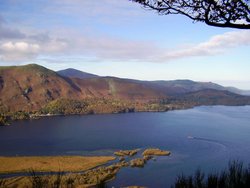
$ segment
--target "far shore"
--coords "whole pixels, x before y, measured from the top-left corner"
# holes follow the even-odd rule
[[[51,114],[53,113],[43,114],[29,113],[28,116],[23,119],[22,118],[18,119],[9,120],[6,122],[1,124],[1,122],[0,121],[0,126],[4,126],[11,125],[12,122],[22,120],[37,119],[49,117],[64,116],[72,116],[77,115],[81,116],[88,115],[93,115],[112,114],[118,114],[129,113],[133,113],[152,112],[156,112],[154,113],[161,112],[165,112],[177,110],[186,110],[191,109],[196,107],[209,106],[249,106],[249,105],[245,104],[247,105],[175,105],[171,106],[171,105],[164,109],[140,109],[129,112],[124,111],[120,112],[102,112],[84,113],[80,113],[62,114]],[[11,119],[11,117],[8,118]]]

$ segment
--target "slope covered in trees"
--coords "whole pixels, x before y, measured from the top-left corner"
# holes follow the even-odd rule
[[[163,81],[142,81],[109,77],[98,77],[81,79],[76,77],[68,77],[62,76],[53,71],[41,66],[32,64],[32,65],[5,67],[0,67],[0,112],[1,116],[0,120],[1,124],[6,124],[9,120],[18,119],[27,119],[32,114],[79,114],[102,113],[115,113],[141,111],[167,111],[167,110],[188,108],[200,105],[245,105],[250,104],[250,97],[237,94],[229,91],[225,88],[216,84],[208,82],[196,82],[189,80]]]

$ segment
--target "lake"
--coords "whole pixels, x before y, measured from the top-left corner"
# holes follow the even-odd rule
[[[170,187],[179,173],[192,174],[198,167],[208,172],[216,172],[226,167],[229,160],[237,159],[242,161],[247,165],[250,161],[250,106],[231,107],[219,106],[204,106],[186,110],[178,110],[174,111],[153,113],[149,112],[141,113],[113,114],[74,116],[66,116],[48,117],[37,120],[31,120],[14,122],[11,126],[0,127],[0,156],[58,155],[111,155],[115,150],[155,147],[172,151],[172,155],[168,157],[159,157],[155,160],[150,160],[144,168],[124,168],[118,173],[117,178],[109,183],[110,187],[116,187],[132,185],[138,185],[152,187]]]

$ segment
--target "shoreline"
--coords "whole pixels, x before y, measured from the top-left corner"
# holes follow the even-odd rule
[[[31,114],[29,119],[22,119],[25,120],[29,120],[50,117],[65,116],[78,116],[93,115],[97,115],[114,114],[123,114],[136,113],[140,113],[155,112],[153,113],[161,112],[165,112],[181,110],[185,110],[192,109],[198,107],[211,107],[216,106],[233,107],[239,107],[250,106],[250,104],[240,105],[223,105],[217,104],[219,105],[198,105],[188,106],[182,107],[184,106],[171,108],[164,110],[137,110],[129,112],[115,112],[109,113],[111,112],[104,113],[106,112],[98,113],[90,113],[84,114],[86,113],[80,114],[76,114],[78,113],[72,114],[41,114],[37,115]],[[18,120],[12,120],[15,121],[19,121],[20,119]]]
[[[153,113],[161,112],[165,112],[179,110],[186,110],[204,106],[205,107],[221,106],[228,107],[239,107],[250,106],[250,104],[240,105],[226,105],[218,104],[216,105],[185,105],[187,106],[180,105],[172,106],[169,108],[164,110],[160,109],[156,110],[152,109],[146,110],[137,110],[126,112],[128,111],[116,112],[107,112],[97,113],[99,112],[91,113],[84,113],[80,114],[76,113],[68,114],[39,114],[37,115],[33,114],[29,114],[29,117],[24,119],[21,119],[9,120],[6,125],[5,123],[4,125],[0,124],[0,128],[2,126],[11,126],[12,123],[16,121],[25,120],[34,120],[42,118],[50,117],[65,116],[78,116],[93,115],[112,114],[119,114],[136,113],[140,113],[155,112]],[[9,118],[11,118],[10,116]]]

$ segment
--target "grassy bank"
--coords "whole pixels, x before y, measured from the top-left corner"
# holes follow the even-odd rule
[[[68,171],[72,172],[81,171],[87,170],[106,163],[110,161],[115,159],[115,157],[109,156],[92,157],[74,156],[54,156],[42,157],[38,156],[40,157],[0,157],[0,173],[28,172],[31,168],[35,171],[46,172]]]
[[[119,161],[115,161],[111,164],[107,165],[103,165],[110,161],[115,159],[115,157],[109,156],[93,157],[71,156],[43,157],[0,157],[0,173],[4,173],[25,172],[29,174],[27,176],[23,176],[1,179],[0,177],[0,187],[11,188],[15,187],[38,188],[58,188],[89,187],[104,187],[105,183],[115,178],[118,172],[123,168],[143,168],[151,158],[159,155],[159,151],[161,151],[160,156],[164,152],[168,152],[168,156],[170,152],[161,150],[157,148],[151,148],[144,151],[151,151],[149,155],[142,155],[141,153],[137,153],[140,149],[130,150],[121,150],[113,153],[116,155],[120,156]],[[43,175],[37,173],[38,171],[47,173]],[[65,171],[70,172],[77,172],[75,173],[64,173]],[[135,159],[130,157],[137,155]]]

